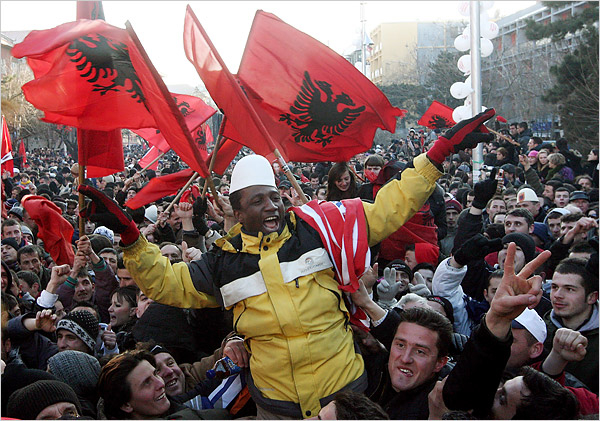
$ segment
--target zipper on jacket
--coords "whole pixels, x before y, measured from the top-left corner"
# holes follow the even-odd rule
[[[296,288],[299,288],[299,281],[297,277],[295,280]]]

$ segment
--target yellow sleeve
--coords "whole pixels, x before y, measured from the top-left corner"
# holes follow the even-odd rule
[[[131,245],[123,248],[123,258],[125,266],[132,276],[139,288],[150,298],[155,301],[163,304],[181,308],[192,308],[219,307],[214,297],[197,290],[192,281],[187,264],[182,262],[171,265],[169,259],[161,255],[160,250],[155,244],[150,243],[141,234],[137,241]]]
[[[414,168],[408,168],[403,171],[400,180],[395,180],[387,184],[378,192],[374,203],[363,202],[363,207],[367,224],[370,247],[380,242],[396,231],[418,211],[425,203],[435,188],[435,182],[442,174],[429,160],[424,153],[413,159]]]

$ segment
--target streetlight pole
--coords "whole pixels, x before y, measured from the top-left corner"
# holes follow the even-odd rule
[[[360,5],[361,32],[361,45],[362,71],[363,75],[367,76],[366,73],[366,29],[365,24],[366,26],[365,9],[365,2],[361,2]]]
[[[481,64],[480,41],[480,1],[470,1],[470,44],[471,66],[471,86],[473,90],[472,97],[472,117],[481,112],[482,104],[482,97],[481,93],[482,89],[481,78]],[[479,144],[472,150],[473,172],[473,181],[474,183],[480,179],[481,173],[481,169],[483,162],[483,145]]]

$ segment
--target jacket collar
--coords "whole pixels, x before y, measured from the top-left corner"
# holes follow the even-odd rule
[[[235,253],[240,252],[244,252],[254,254],[259,254],[261,245],[266,241],[275,247],[279,247],[281,243],[285,242],[291,235],[290,228],[296,227],[296,218],[294,212],[289,212],[284,215],[284,222],[278,231],[265,236],[262,232],[255,233],[245,232],[240,222],[232,227],[225,236],[216,240],[214,243],[224,251]],[[241,237],[241,248],[234,246],[235,240],[237,236]]]

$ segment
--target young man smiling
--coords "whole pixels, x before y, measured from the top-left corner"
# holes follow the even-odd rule
[[[362,391],[367,387],[362,356],[355,351],[352,330],[347,328],[349,313],[339,288],[341,282],[352,283],[368,268],[368,247],[377,244],[398,229],[420,209],[435,188],[435,182],[441,175],[442,162],[451,154],[491,139],[491,135],[484,133],[483,123],[496,113],[491,109],[470,119],[462,121],[437,140],[430,150],[414,159],[413,165],[403,171],[401,180],[395,180],[383,187],[372,204],[355,199],[344,201],[345,217],[330,233],[319,230],[317,220],[308,215],[312,212],[339,219],[343,210],[332,203],[320,204],[314,202],[286,213],[269,164],[264,157],[253,155],[242,158],[233,169],[229,198],[232,210],[227,213],[238,223],[208,252],[188,265],[181,263],[171,265],[156,246],[148,243],[130,218],[113,202],[90,186],[80,186],[80,191],[91,198],[93,205],[81,213],[121,234],[125,264],[139,286],[150,298],[167,305],[196,308],[220,306],[233,309],[236,330],[252,350],[247,377],[249,390],[258,408],[257,419],[311,417],[333,399],[336,392],[342,389]],[[342,261],[341,252],[328,247],[327,235],[335,236],[342,233],[346,224],[359,225],[358,242],[363,251],[348,259],[354,268],[346,278],[335,279],[333,261]]]

